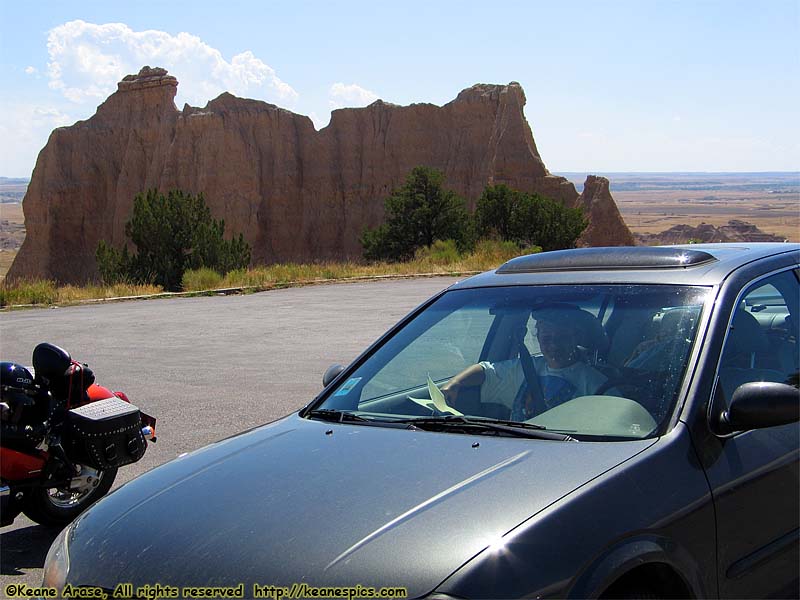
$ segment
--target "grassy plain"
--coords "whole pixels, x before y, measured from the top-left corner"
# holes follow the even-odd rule
[[[727,224],[730,220],[735,219],[751,223],[763,231],[796,242],[800,242],[800,195],[793,193],[762,194],[750,192],[734,191],[712,194],[707,191],[644,190],[640,191],[612,191],[623,218],[633,233],[659,233],[676,225],[683,224],[694,226],[704,223],[719,226]]]
[[[796,242],[800,242],[800,173],[780,172],[776,173],[598,173],[609,179],[611,192],[626,223],[633,233],[659,233],[677,225],[685,224],[693,227],[705,223],[717,226],[725,225],[731,220],[738,220],[753,224],[762,231]],[[587,173],[560,173],[574,183],[580,192]]]
[[[17,253],[17,249],[10,250],[0,249],[0,282],[4,279]]]
[[[27,189],[28,183],[28,179],[18,178],[12,178],[0,177],[0,203],[11,202],[21,202]]]
[[[0,204],[0,281],[4,278],[25,236],[24,218],[21,203],[17,202],[4,202]]]

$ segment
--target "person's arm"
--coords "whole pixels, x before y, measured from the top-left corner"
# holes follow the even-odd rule
[[[461,390],[466,387],[480,386],[485,380],[485,375],[484,368],[479,364],[474,364],[452,378],[441,389],[448,404],[452,404],[457,398]]]

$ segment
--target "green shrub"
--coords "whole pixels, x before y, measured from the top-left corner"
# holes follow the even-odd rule
[[[128,254],[127,244],[121,251],[101,240],[96,251],[97,266],[103,280],[107,284],[123,281],[133,283],[153,283],[171,291],[180,290],[185,271],[206,267],[222,273],[246,267],[250,261],[250,248],[241,235],[230,240],[224,239],[225,221],[213,219],[202,194],[192,195],[179,190],[171,190],[165,195],[153,189],[144,194],[138,194],[135,199],[132,216],[125,226],[126,235],[136,247],[136,254]]]
[[[502,240],[513,240],[514,236],[511,230],[511,220],[514,207],[518,200],[520,193],[503,184],[486,187],[477,202],[475,212],[475,221],[477,234],[482,237],[496,237]]]
[[[464,200],[452,191],[444,189],[444,174],[430,167],[418,166],[412,170],[404,185],[385,200],[385,222],[376,228],[365,230],[360,240],[367,260],[407,261],[413,258],[418,248],[432,245],[436,240],[454,239],[459,251],[470,250],[474,242],[472,219]]]
[[[446,240],[436,240],[432,245],[419,248],[415,254],[415,260],[420,262],[440,265],[454,263],[458,262],[461,258],[455,240],[450,239]]]
[[[105,242],[105,240],[100,240],[96,252],[96,260],[99,273],[102,281],[105,285],[110,286],[120,283],[125,283],[129,276],[128,272],[131,259],[126,245],[121,252]]]
[[[560,203],[536,194],[531,194],[514,190],[505,185],[486,187],[476,206],[475,217],[477,234],[483,237],[498,237],[503,240],[516,242],[520,247],[539,246],[545,251],[575,247],[576,242],[587,226],[588,222],[579,207],[569,208]]]

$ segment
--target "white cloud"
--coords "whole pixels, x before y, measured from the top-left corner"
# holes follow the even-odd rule
[[[35,158],[54,128],[74,123],[75,118],[57,109],[38,105],[14,104],[0,101],[0,114],[4,115],[0,123],[0,136],[6,143],[0,145],[0,175],[9,176],[29,177],[33,169]]]
[[[116,90],[117,83],[127,74],[137,73],[143,65],[163,67],[180,80],[176,100],[179,107],[185,102],[201,107],[224,91],[245,97],[265,100],[290,108],[294,108],[298,95],[291,86],[279,78],[274,69],[250,51],[244,51],[227,60],[218,49],[211,47],[197,36],[186,33],[172,34],[157,30],[135,31],[123,23],[94,24],[78,20],[59,25],[48,32],[47,47],[50,61],[41,73],[34,65],[23,69],[25,73],[36,78],[45,77],[50,88],[60,93],[65,100],[56,99],[52,106],[16,104],[0,99],[0,137],[5,143],[0,146],[0,176],[29,176],[36,156],[45,143],[52,129],[89,117],[98,105]]]
[[[277,76],[276,71],[248,50],[225,60],[220,51],[203,42],[199,37],[184,32],[174,35],[158,30],[134,31],[124,23],[109,23],[100,25],[77,20],[65,23],[50,30],[47,43],[49,58],[47,71],[50,87],[59,91],[72,102],[96,106],[115,90],[117,82],[129,73],[137,73],[143,65],[163,67],[179,79],[177,102],[202,106],[225,90],[237,95],[291,105],[297,97],[297,92]]]
[[[368,105],[378,99],[378,95],[371,91],[354,84],[334,83],[329,90],[329,104],[332,109],[347,107],[360,107]]]

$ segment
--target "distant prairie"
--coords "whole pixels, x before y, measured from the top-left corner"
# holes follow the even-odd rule
[[[0,203],[16,203],[21,202],[27,189],[30,180],[26,178],[16,178],[0,177]]]
[[[679,224],[696,226],[702,223],[721,226],[734,219],[754,224],[762,231],[796,242],[800,242],[800,172],[706,173],[676,173],[592,173],[609,178],[611,192],[627,225],[634,234],[659,233]],[[556,173],[572,181],[580,192],[587,173],[562,172]]]

